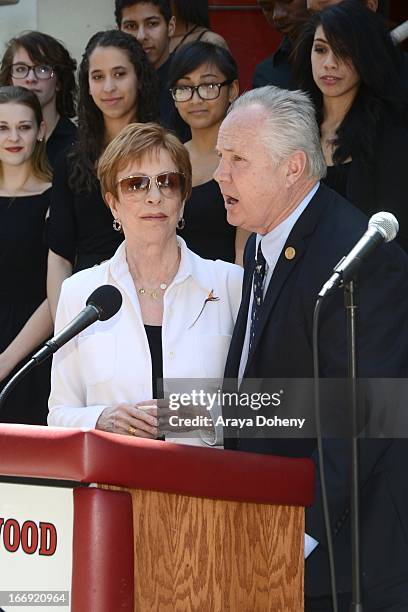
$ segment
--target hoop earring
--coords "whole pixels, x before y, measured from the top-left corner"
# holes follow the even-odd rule
[[[182,230],[183,230],[186,224],[185,221],[184,217],[181,217],[178,222],[177,225],[177,229],[181,231]]]
[[[120,220],[115,218],[113,221],[112,225],[114,230],[118,232],[120,232],[122,229],[122,225],[120,221]]]

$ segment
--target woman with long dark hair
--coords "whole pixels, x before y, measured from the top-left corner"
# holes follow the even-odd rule
[[[193,189],[184,211],[184,218],[179,232],[191,249],[202,257],[241,263],[244,245],[248,234],[243,230],[234,228],[227,223],[224,201],[218,185],[212,178],[219,162],[215,149],[219,128],[231,103],[238,95],[239,90],[237,65],[229,51],[217,45],[200,41],[183,46],[174,57],[169,76],[169,82],[176,107],[181,117],[191,128],[192,138],[185,145],[189,152],[192,164]]]
[[[220,45],[228,49],[228,46],[224,38],[210,29],[208,0],[194,0],[194,3],[190,0],[171,0],[172,12],[176,19],[176,28],[170,42],[170,52],[173,53],[185,44],[200,40]]]
[[[401,57],[380,17],[360,3],[352,0],[346,0],[313,15],[300,37],[295,56],[295,69],[297,81],[303,89],[310,93],[316,107],[321,136],[321,142],[328,168],[325,182],[344,196],[369,216],[378,211],[387,210],[395,214],[400,224],[399,242],[408,251],[408,220],[406,190],[406,174],[408,165],[406,117],[407,103],[400,79]]]
[[[98,159],[110,141],[129,123],[155,121],[158,117],[158,87],[156,74],[141,46],[133,36],[117,30],[110,30],[94,34],[88,43],[79,68],[79,92],[78,115],[79,136],[76,144],[57,164],[53,185],[49,234],[48,278],[47,283],[50,308],[54,316],[62,281],[74,271],[92,266],[111,257],[122,240],[122,233],[115,231],[110,214],[103,201],[96,173]]]
[[[47,251],[44,239],[44,230],[50,201],[51,173],[45,154],[45,135],[46,129],[39,100],[34,93],[20,87],[5,86],[0,88],[0,273],[2,283],[0,306],[0,380],[7,376],[29,352],[33,351],[52,329],[46,296],[46,275]],[[0,415],[0,421],[33,424],[45,424],[49,391],[49,364],[43,364],[29,373],[8,398]],[[20,342],[13,342],[19,334]]]
[[[48,159],[53,167],[57,154],[76,139],[76,127],[70,119],[76,115],[75,103],[76,97],[76,88],[75,77],[76,63],[62,43],[49,35],[38,31],[26,31],[10,40],[7,44],[5,52],[2,59],[0,71],[0,85],[8,85],[21,86],[34,92],[39,99],[46,128],[46,150]]]

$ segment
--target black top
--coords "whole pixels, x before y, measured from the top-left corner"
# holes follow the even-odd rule
[[[168,59],[157,69],[157,73],[159,81],[160,103],[159,107],[160,113],[160,123],[166,128],[175,132],[178,137],[183,143],[189,141],[191,138],[191,132],[190,128],[181,118],[177,110],[169,89],[169,71],[173,55],[170,55]]]
[[[193,187],[192,194],[184,209],[185,228],[177,232],[186,242],[188,247],[203,258],[212,259],[220,259],[230,262],[235,262],[235,237],[236,229],[227,222],[227,217],[223,198],[217,182],[212,180],[197,186]]]
[[[51,188],[41,194],[11,198],[0,196],[0,353],[4,350],[16,336],[33,313],[46,297],[47,250],[44,238],[44,231],[46,215],[50,202]],[[49,375],[50,363],[48,362],[31,371],[10,394],[0,415],[0,421],[7,422],[34,424],[46,424],[47,406],[49,391]],[[12,374],[24,364],[20,363]],[[4,386],[9,377],[0,387]]]
[[[351,167],[351,162],[347,162],[347,163],[329,166],[327,168],[327,173],[323,180],[326,185],[331,188],[344,197],[347,198],[347,186],[348,178]]]
[[[51,202],[48,237],[48,244],[50,249],[73,264],[75,271],[90,267],[112,257],[123,239],[123,233],[114,231],[112,226],[113,218],[109,209],[103,200],[98,183],[91,193],[83,193],[79,194],[72,191],[68,183],[70,163],[68,156],[70,149],[66,149],[57,159],[54,175]]]
[[[163,398],[163,387],[162,383],[163,375],[162,339],[162,327],[160,326],[144,325],[149,345],[152,364],[152,382],[153,398],[158,399]]]
[[[350,164],[343,164],[338,171],[347,173],[341,180],[342,185],[339,193],[343,193],[344,179],[346,183],[346,196],[348,200],[362,211],[369,217],[380,211],[389,211],[395,215],[399,223],[399,232],[397,236],[397,241],[408,253],[408,212],[406,191],[407,187],[407,177],[408,157],[407,150],[408,132],[405,119],[393,114],[384,112],[382,117],[377,121],[375,139],[373,145],[373,156],[369,163],[355,155]],[[347,165],[347,170],[341,167]]]
[[[253,78],[253,88],[262,87],[268,85],[272,85],[291,90],[298,89],[292,78],[292,67],[289,60],[293,47],[288,37],[285,37],[276,51],[256,66]]]
[[[77,137],[77,128],[71,120],[65,117],[61,117],[57,123],[46,144],[46,151],[48,159],[53,170],[55,169],[55,165],[56,159],[59,153],[74,143]]]

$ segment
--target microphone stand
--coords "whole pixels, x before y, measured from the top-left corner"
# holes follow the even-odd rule
[[[25,377],[33,368],[43,362],[46,359],[37,359],[32,357],[21,369],[17,371],[15,375],[9,380],[0,393],[0,413],[6,400],[10,393],[15,387],[21,379]]]
[[[350,608],[350,612],[363,612],[363,607],[361,599],[361,573],[360,550],[359,505],[359,456],[358,433],[357,389],[356,344],[356,315],[358,306],[355,297],[355,284],[353,278],[350,281],[344,282],[344,300],[346,312],[347,324],[348,358],[348,376],[350,388],[351,410],[351,516],[352,580],[352,600]]]

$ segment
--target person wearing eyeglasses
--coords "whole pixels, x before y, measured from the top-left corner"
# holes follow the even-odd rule
[[[120,434],[152,438],[158,435],[157,407],[146,408],[146,402],[162,397],[167,381],[174,379],[222,379],[226,357],[241,295],[242,268],[228,262],[205,260],[193,253],[176,233],[177,226],[182,222],[184,205],[191,191],[191,165],[188,152],[176,137],[156,123],[133,123],[124,128],[109,144],[99,160],[98,172],[102,193],[113,217],[116,230],[123,232],[125,240],[111,259],[98,266],[78,273],[64,282],[57,310],[56,330],[61,329],[83,306],[89,294],[99,285],[112,284],[119,289],[123,298],[122,308],[109,321],[96,323],[62,348],[54,357],[48,420],[49,425],[71,427],[91,427]]]
[[[0,71],[0,85],[8,85],[21,86],[34,92],[37,96],[40,102],[47,130],[46,135],[46,150],[47,156],[54,169],[57,154],[76,140],[76,126],[71,120],[76,114],[75,106],[76,92],[75,76],[76,62],[70,55],[68,51],[59,41],[45,33],[34,31],[26,31],[9,41],[2,59]]]
[[[185,226],[179,230],[189,247],[200,256],[211,259],[220,259],[241,264],[243,251],[248,234],[245,230],[237,229],[228,224],[224,202],[218,185],[212,177],[219,162],[215,150],[219,127],[226,115],[230,104],[238,96],[239,90],[237,65],[233,57],[227,49],[207,42],[198,41],[184,45],[175,55],[170,69],[169,78],[170,90],[177,110],[181,117],[191,128],[192,138],[185,145],[189,151],[192,164],[192,193],[185,210]]]

